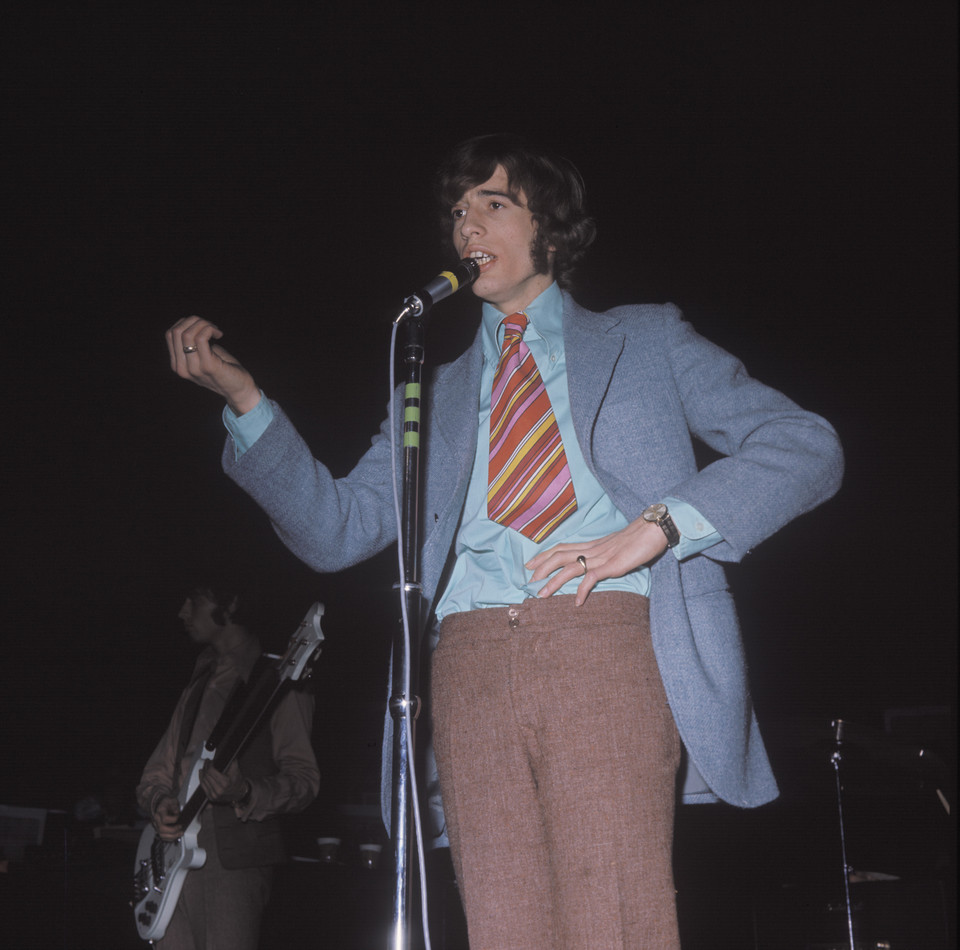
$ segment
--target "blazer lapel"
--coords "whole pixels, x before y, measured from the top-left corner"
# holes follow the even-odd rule
[[[617,329],[619,318],[606,314],[588,311],[577,304],[564,292],[564,345],[567,368],[567,378],[572,420],[585,458],[590,459],[593,427],[609,385],[611,377],[624,347],[625,335]]]
[[[477,396],[482,365],[482,349],[478,334],[470,348],[452,363],[444,367],[443,384],[436,392],[429,394],[436,428],[453,457],[465,458],[461,467],[469,474],[476,447],[478,421],[477,416]]]

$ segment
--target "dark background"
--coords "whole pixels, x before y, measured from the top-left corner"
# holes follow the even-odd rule
[[[170,374],[162,332],[179,317],[198,312],[223,328],[225,342],[337,473],[345,473],[366,446],[387,405],[389,322],[405,297],[443,266],[429,191],[432,171],[445,149],[465,136],[504,129],[542,138],[581,168],[601,236],[579,276],[578,299],[594,308],[635,301],[675,301],[703,334],[740,355],[750,371],[837,426],[848,456],[848,474],[839,496],[783,531],[730,573],[741,611],[757,705],[789,803],[830,782],[830,721],[840,716],[885,739],[927,748],[947,764],[936,777],[911,775],[904,813],[941,786],[952,797],[956,600],[956,23],[953,3],[689,3],[654,12],[633,4],[593,5],[569,20],[556,8],[394,11],[359,5],[352,12],[282,13],[273,7],[198,5],[189,13],[104,8],[81,16],[54,5],[7,16],[4,32],[3,213],[4,282],[3,645],[0,803],[73,811],[76,802],[94,795],[111,818],[130,815],[133,787],[194,660],[175,614],[199,565],[236,566],[257,579],[268,646],[279,649],[313,600],[325,602],[327,645],[318,669],[317,748],[326,785],[311,819],[319,830],[338,804],[375,798],[387,646],[396,618],[393,553],[336,576],[316,576],[285,551],[258,510],[219,471],[219,401]],[[467,293],[443,303],[428,328],[427,362],[453,357],[471,336],[478,308]],[[867,786],[887,785],[890,758],[867,754]]]

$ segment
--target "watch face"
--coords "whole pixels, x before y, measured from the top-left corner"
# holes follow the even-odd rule
[[[650,505],[643,513],[644,519],[649,522],[654,522],[663,517],[667,514],[667,506],[661,503]]]

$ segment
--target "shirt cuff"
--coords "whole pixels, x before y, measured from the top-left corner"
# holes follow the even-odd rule
[[[682,560],[697,554],[723,540],[712,524],[694,507],[675,498],[667,497],[662,499],[681,535],[680,542],[671,549],[678,560]]]
[[[235,451],[235,460],[240,458],[259,439],[274,417],[273,407],[260,390],[260,400],[254,408],[239,416],[228,406],[223,406],[222,421],[234,443]]]

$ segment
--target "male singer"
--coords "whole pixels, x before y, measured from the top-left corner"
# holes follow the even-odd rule
[[[792,519],[835,493],[842,473],[841,451],[831,425],[750,377],[735,358],[698,336],[671,305],[622,306],[602,314],[585,311],[568,294],[570,272],[594,237],[580,177],[569,161],[512,137],[497,134],[458,145],[439,170],[438,188],[446,238],[456,256],[480,263],[473,291],[482,301],[482,325],[470,349],[430,378],[425,419],[423,586],[440,631],[432,662],[432,709],[436,758],[449,839],[473,949],[678,948],[671,856],[676,781],[686,749],[685,799],[758,806],[778,794],[749,699],[742,648],[721,562],[735,562]],[[280,408],[262,395],[252,377],[217,343],[222,331],[202,318],[189,316],[166,333],[173,371],[226,398],[224,468],[266,511],[286,545],[317,571],[337,571],[374,554],[395,540],[388,423],[350,474],[337,480],[311,453]],[[702,439],[723,457],[698,472],[691,438]]]

